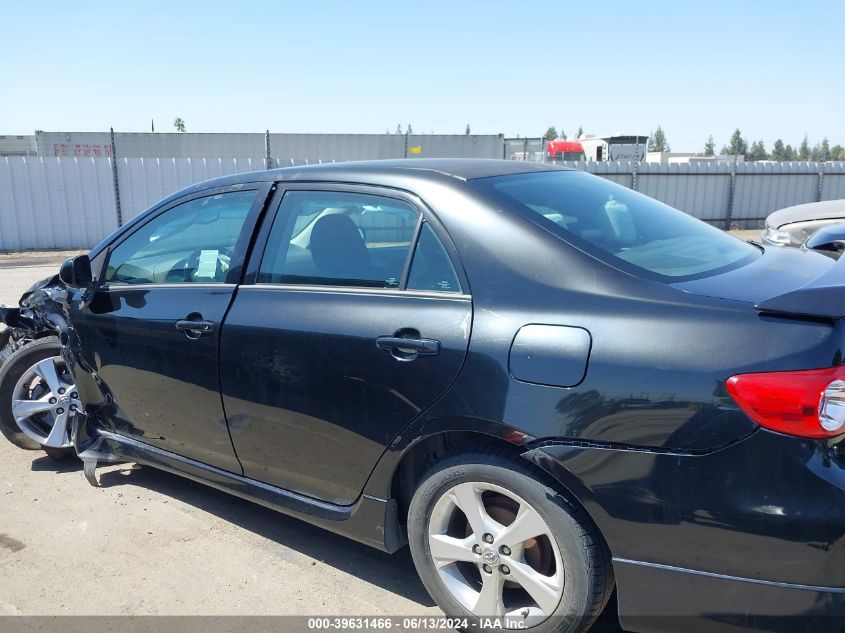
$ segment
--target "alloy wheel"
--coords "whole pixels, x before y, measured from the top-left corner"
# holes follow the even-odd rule
[[[428,529],[429,551],[440,579],[451,594],[466,610],[479,617],[517,617],[533,626],[545,620],[554,613],[563,595],[564,583],[564,567],[560,551],[550,528],[535,508],[513,492],[493,484],[481,482],[465,482],[452,487],[439,498],[432,511]]]
[[[61,356],[54,356],[39,361],[24,372],[14,387],[12,398],[12,413],[19,428],[25,435],[42,446],[50,448],[66,448],[71,446],[70,425],[73,416],[82,409],[76,387],[64,361]]]

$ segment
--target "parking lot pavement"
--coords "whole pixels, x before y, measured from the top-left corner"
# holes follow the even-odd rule
[[[760,229],[748,230],[735,230],[729,231],[730,234],[741,239],[746,241],[751,240],[758,242],[760,242],[762,238],[762,232]]]
[[[419,581],[407,548],[391,556],[209,487],[155,469],[131,464],[109,465],[97,469],[102,487],[92,488],[83,477],[81,463],[72,457],[57,463],[39,451],[22,451],[0,438],[0,566],[5,582],[0,583],[0,615],[324,615],[328,616],[433,615],[441,614]],[[612,610],[595,629],[602,633],[620,632]]]
[[[391,556],[262,507],[174,475],[129,464],[99,468],[101,488],[91,488],[82,474],[81,463],[72,458],[57,463],[37,451],[23,451],[0,439],[0,567],[7,582],[0,583],[0,614],[77,615],[87,614],[246,615],[395,615],[440,614],[418,579],[407,549]]]
[[[22,451],[0,438],[0,571],[0,615],[295,615],[370,616],[441,615],[418,578],[407,547],[392,556],[184,478],[133,464],[109,465],[98,469],[102,487],[92,488],[83,476],[81,463],[72,457],[57,463],[39,451]],[[16,304],[19,294],[38,279],[55,273],[59,261],[22,267],[0,266],[0,302]],[[595,630],[605,633],[619,631],[612,609]]]

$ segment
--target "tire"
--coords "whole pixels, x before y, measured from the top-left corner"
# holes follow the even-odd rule
[[[0,370],[3,366],[11,356],[13,352],[11,345],[8,344],[0,348]]]
[[[16,421],[12,412],[12,402],[15,386],[20,378],[34,365],[40,361],[60,355],[61,345],[57,337],[50,336],[33,341],[21,347],[8,356],[5,363],[0,368],[0,432],[13,444],[23,449],[30,450],[43,449],[52,459],[62,459],[73,452],[72,448],[44,447],[22,432]]]
[[[75,454],[73,448],[57,448],[47,447],[41,446],[40,448],[45,452],[48,457],[55,461],[62,461]]]
[[[614,583],[609,551],[585,510],[558,493],[548,475],[496,448],[481,448],[452,456],[434,464],[423,477],[411,500],[408,518],[408,538],[412,556],[423,584],[448,617],[470,620],[470,630],[502,627],[523,628],[540,633],[578,633],[589,630],[611,596]],[[479,538],[460,506],[469,507],[480,499],[482,510],[475,515],[475,525],[485,525],[485,534],[492,542]],[[493,596],[497,590],[500,597],[492,612],[481,613],[482,594]],[[517,515],[524,529],[506,531],[517,524]],[[485,592],[486,582],[498,588]],[[432,553],[432,545],[436,550],[439,566]],[[479,551],[467,550],[467,546],[477,546]],[[512,549],[504,545],[510,538]],[[536,534],[520,541],[526,534]]]

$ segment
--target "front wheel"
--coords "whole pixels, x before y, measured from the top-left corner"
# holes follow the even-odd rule
[[[81,406],[74,382],[61,356],[61,345],[57,337],[46,337],[31,342],[18,349],[9,357],[0,370],[0,430],[9,441],[21,448],[35,450],[42,448],[52,458],[59,459],[73,452],[70,436],[70,422]]]
[[[613,577],[606,546],[584,511],[559,495],[544,474],[498,451],[486,449],[449,458],[435,465],[424,477],[412,498],[408,519],[409,544],[417,570],[428,591],[447,616],[472,619],[475,628],[526,628],[541,633],[586,631],[602,611],[612,591]]]

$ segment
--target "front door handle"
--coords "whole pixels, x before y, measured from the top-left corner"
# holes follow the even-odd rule
[[[377,348],[389,351],[397,360],[413,360],[420,356],[427,356],[439,354],[441,346],[440,341],[434,339],[418,337],[381,336],[376,339]]]
[[[195,320],[188,318],[190,319],[177,320],[175,323],[175,328],[179,331],[183,332],[188,338],[196,339],[203,335],[208,334],[214,331],[215,326],[215,322],[199,319],[200,320]]]

